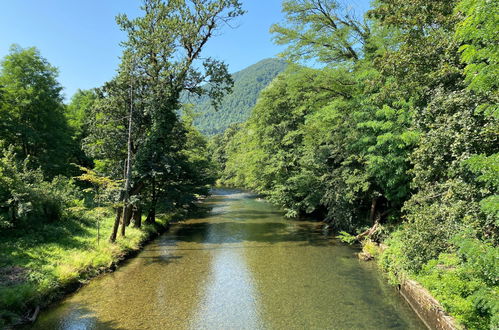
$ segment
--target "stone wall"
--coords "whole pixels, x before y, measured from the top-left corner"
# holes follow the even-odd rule
[[[427,326],[429,329],[446,330],[463,329],[456,324],[453,318],[446,314],[443,308],[437,300],[431,296],[429,292],[417,282],[412,280],[405,280],[399,287],[400,293],[411,306]]]

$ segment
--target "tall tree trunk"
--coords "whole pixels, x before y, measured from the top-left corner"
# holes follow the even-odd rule
[[[152,197],[151,206],[147,217],[145,221],[145,223],[149,224],[153,224],[155,223],[156,211],[156,204],[157,200],[156,193],[156,185],[155,178],[153,178],[152,181]]]
[[[117,208],[116,211],[116,215],[112,231],[111,235],[109,239],[110,242],[113,243],[116,241],[117,233],[121,218],[122,214],[122,210],[121,208]]]
[[[140,206],[134,209],[132,219],[133,217],[134,227],[137,228],[141,228],[142,212],[142,210]]]
[[[362,233],[357,235],[355,239],[360,240],[364,238],[364,237],[368,237],[374,234],[378,228],[379,227],[381,215],[378,213],[377,217],[376,215],[378,198],[374,197],[372,200],[370,212],[370,222],[372,223],[372,227]]]
[[[125,214],[124,220],[125,224],[125,226],[129,226],[130,223],[132,218],[133,212],[133,205],[131,204],[129,204],[126,209]]]
[[[377,196],[376,198],[375,196],[372,200],[370,214],[370,223],[374,225],[376,209],[377,204],[378,200]]]
[[[127,219],[127,211],[129,208],[129,202],[131,183],[131,173],[132,139],[132,133],[133,111],[133,86],[131,80],[130,85],[130,104],[128,132],[127,151],[126,171],[125,184],[124,196],[123,203],[124,201],[123,210],[123,218],[121,230],[121,236],[125,237],[125,233],[127,224],[126,217]]]
[[[150,209],[147,217],[145,221],[145,223],[150,224],[155,224],[156,208],[154,204]]]

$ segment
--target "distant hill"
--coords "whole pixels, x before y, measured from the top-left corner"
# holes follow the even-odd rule
[[[265,59],[238,72],[233,74],[234,84],[233,92],[225,97],[218,111],[215,111],[211,105],[209,97],[191,97],[185,102],[194,104],[194,110],[201,115],[194,120],[194,124],[204,135],[211,136],[223,132],[228,126],[234,123],[244,122],[249,117],[251,109],[253,108],[261,91],[280,73],[285,70],[287,65],[284,61],[277,59]]]

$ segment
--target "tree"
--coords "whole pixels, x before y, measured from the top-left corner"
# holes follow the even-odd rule
[[[14,145],[16,155],[22,159],[31,156],[30,164],[35,167],[40,166],[46,175],[53,176],[67,171],[67,162],[71,149],[70,131],[64,116],[61,92],[62,88],[57,81],[57,69],[50,65],[40,54],[36,48],[30,48],[24,49],[14,44],[2,62],[2,69],[0,75],[0,87],[2,91],[3,105],[0,109],[0,139],[4,140],[7,145]]]
[[[220,27],[243,13],[240,2],[233,0],[201,1],[175,1],[147,0],[143,6],[144,16],[132,19],[124,15],[117,16],[118,25],[128,34],[128,38],[123,44],[125,49],[118,77],[106,87],[109,98],[96,103],[102,113],[112,113],[114,118],[128,118],[124,126],[122,120],[119,127],[100,117],[104,123],[93,128],[96,133],[89,137],[88,149],[93,153],[107,154],[110,159],[122,160],[111,171],[119,176],[124,167],[123,159],[127,158],[125,177],[131,178],[123,191],[122,198],[149,191],[149,207],[148,222],[154,222],[159,191],[168,191],[160,184],[168,184],[176,174],[182,175],[183,151],[187,132],[180,123],[177,114],[181,107],[180,98],[182,90],[201,95],[205,94],[211,97],[215,106],[219,104],[222,96],[231,88],[232,80],[224,63],[210,58],[200,61],[203,49],[208,41]],[[121,215],[118,211],[115,226],[110,239],[114,242]],[[107,160],[101,161],[97,159],[105,167],[113,167],[113,163]],[[108,130],[120,136],[119,140],[109,138]],[[122,221],[122,234],[127,221]],[[127,200],[123,209],[130,207]]]
[[[286,20],[286,24],[276,25],[271,26],[271,32],[275,34],[274,39],[277,44],[289,46],[283,55],[291,60],[313,59],[328,64],[343,62],[354,62],[361,58],[363,52],[362,48],[366,43],[370,35],[370,29],[368,25],[355,17],[355,13],[351,10],[342,6],[338,0],[309,0],[305,1],[291,0],[285,0],[282,5]]]
[[[78,89],[71,99],[65,110],[65,116],[72,131],[72,136],[74,147],[74,149],[72,153],[73,161],[74,162],[83,166],[91,166],[92,164],[91,160],[86,156],[82,149],[84,140],[89,134],[89,118],[91,118],[91,111],[98,97],[96,90],[84,90]]]

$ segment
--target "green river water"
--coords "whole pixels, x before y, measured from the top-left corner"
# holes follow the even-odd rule
[[[205,203],[213,208],[207,217],[187,220],[173,225],[170,231],[145,247],[144,251],[127,262],[114,273],[101,276],[55,306],[41,313],[33,329],[302,329],[426,329],[393,287],[389,286],[372,264],[358,261],[355,249],[343,245],[323,232],[321,222],[295,221],[284,218],[280,210],[248,193],[234,190],[219,189]]]

